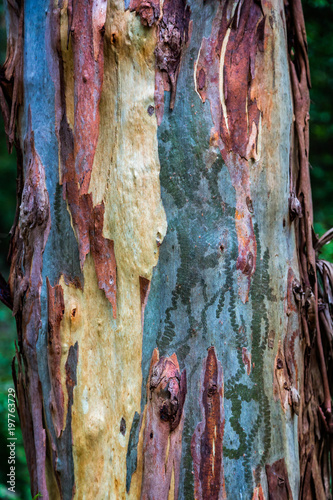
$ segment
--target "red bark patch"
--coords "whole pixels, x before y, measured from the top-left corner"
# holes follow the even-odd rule
[[[61,346],[60,327],[61,321],[63,317],[65,308],[62,287],[59,285],[51,286],[47,277],[48,305],[48,362],[51,384],[50,403],[50,407],[57,438],[59,437],[63,427],[64,409],[64,398],[61,381],[61,374],[60,370],[61,364],[61,354],[62,350]]]
[[[269,496],[269,500],[293,500],[292,493],[288,477],[288,474],[284,458],[283,458],[270,465],[267,464],[265,468],[267,477]]]
[[[173,475],[175,484],[174,499],[178,498],[180,467],[182,444],[182,435],[184,415],[183,410],[187,389],[186,384],[186,371],[180,372],[176,354],[169,357],[159,357],[158,350],[155,348],[151,361],[149,378],[147,387],[148,397],[144,435],[143,454],[143,474],[141,496],[141,500],[168,498],[171,482]]]
[[[200,406],[202,411],[203,419],[197,426],[192,438],[191,447],[193,461],[195,484],[195,498],[199,500],[208,498],[212,500],[217,500],[226,498],[224,479],[223,456],[224,411],[223,402],[223,373],[221,363],[218,361],[214,347],[209,347],[208,354],[204,361],[201,382],[201,393]]]
[[[256,262],[256,243],[252,220],[253,207],[251,199],[249,169],[251,160],[257,161],[257,153],[260,113],[256,100],[251,93],[255,72],[256,53],[263,50],[265,19],[260,5],[253,0],[245,2],[239,2],[232,16],[230,2],[221,3],[213,22],[211,36],[203,39],[196,65],[196,88],[203,102],[209,98],[214,128],[212,135],[217,139],[217,143],[229,171],[232,183],[236,191],[236,229],[238,240],[238,254],[237,267],[245,277],[241,279],[246,291],[239,289],[243,302],[247,301],[251,275],[255,272]]]
[[[160,125],[163,117],[164,107],[164,90],[171,91],[169,108],[172,110],[174,108],[178,75],[179,75],[181,57],[183,50],[189,39],[190,8],[186,4],[186,0],[165,0],[163,4],[163,15],[158,25],[157,42],[157,46],[155,50],[156,64],[155,93],[155,106],[158,125]]]
[[[51,25],[51,42],[53,53],[50,65],[58,94],[56,96],[56,128],[59,144],[62,175],[63,195],[68,202],[78,242],[81,269],[83,268],[86,257],[91,251],[94,262],[99,286],[105,293],[113,308],[113,314],[116,318],[116,264],[113,241],[103,237],[104,203],[94,206],[91,193],[88,193],[95,152],[98,140],[100,116],[99,107],[102,89],[104,57],[103,52],[103,40],[106,11],[106,2],[102,0],[85,5],[85,3],[74,0],[68,4],[69,34],[73,49],[74,69],[74,92],[75,96],[74,115],[74,131],[70,127],[66,113],[65,83],[62,57],[60,48],[60,9],[54,9]]]

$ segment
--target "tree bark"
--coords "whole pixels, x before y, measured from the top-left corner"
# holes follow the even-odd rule
[[[329,341],[332,330],[330,313],[319,313],[308,162],[309,74],[301,0],[228,0],[220,1],[152,0],[71,0],[58,2],[22,0],[8,3],[9,20],[8,53],[3,71],[0,98],[9,143],[18,149],[18,210],[12,232],[9,306],[12,299],[18,330],[18,345],[14,367],[18,406],[30,474],[32,495],[39,493],[46,499],[222,499],[227,498],[262,499],[328,498],[329,476],[331,398],[321,331],[325,324]],[[324,304],[329,286],[319,291]]]

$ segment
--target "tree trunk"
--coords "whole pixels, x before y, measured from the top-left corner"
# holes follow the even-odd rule
[[[328,441],[319,436],[325,423],[329,430],[331,403],[320,333],[315,255],[312,238],[312,211],[308,169],[308,137],[309,79],[304,25],[300,1],[264,0],[163,0],[71,0],[58,2],[19,0],[17,4],[8,1],[9,41],[0,97],[10,147],[14,144],[18,151],[18,211],[12,234],[10,288],[18,330],[18,346],[14,368],[18,405],[31,479],[32,496],[40,492],[44,499],[268,499],[325,498],[329,493]]]

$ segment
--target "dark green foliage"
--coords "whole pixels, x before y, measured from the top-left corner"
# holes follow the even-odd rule
[[[310,151],[311,177],[313,193],[315,231],[321,236],[333,226],[333,205],[332,201],[333,191],[333,72],[333,2],[329,0],[303,0],[303,6],[307,32],[309,58],[312,81],[310,119]],[[333,261],[333,242],[322,248],[321,258]]]

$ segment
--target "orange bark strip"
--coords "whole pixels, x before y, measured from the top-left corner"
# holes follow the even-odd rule
[[[246,367],[247,375],[250,375],[251,371],[251,355],[248,351],[246,347],[243,347],[242,350],[242,360],[245,367]]]
[[[167,499],[172,485],[172,480],[174,476],[174,491],[170,492],[173,498],[178,499],[179,479],[182,444],[182,435],[184,415],[183,410],[187,389],[186,382],[186,371],[180,372],[176,354],[169,357],[159,357],[158,349],[155,349],[152,357],[147,388],[148,396],[146,415],[146,423],[144,433],[143,456],[143,474],[141,496],[141,500],[156,499]]]
[[[238,3],[233,13],[231,1],[220,5],[213,23],[211,37],[203,39],[196,67],[196,88],[203,102],[209,99],[214,128],[212,135],[215,139],[229,171],[232,183],[236,191],[236,212],[235,217],[238,242],[238,254],[237,267],[245,277],[241,280],[245,283],[246,291],[239,291],[243,301],[247,301],[251,275],[255,272],[256,262],[256,241],[253,228],[252,217],[253,208],[250,189],[249,161],[258,160],[258,139],[261,114],[256,99],[252,97],[252,85],[255,75],[255,64],[257,52],[264,49],[264,27],[265,19],[260,5],[252,0]]]
[[[0,71],[0,106],[4,122],[5,131],[7,138],[7,146],[10,153],[15,141],[16,122],[19,107],[23,101],[23,43],[24,21],[24,0],[19,0],[16,2],[7,1],[6,6],[8,14],[8,31],[6,59]]]
[[[114,250],[114,244],[112,240],[103,237],[104,207],[103,201],[101,204],[95,206],[92,211],[92,217],[90,229],[90,246],[95,265],[99,288],[104,291],[107,298],[113,306],[113,316],[116,317],[116,262]]]
[[[208,498],[212,500],[226,499],[223,464],[223,444],[224,424],[225,420],[224,416],[223,397],[223,373],[221,363],[218,361],[214,347],[210,347],[206,358],[203,364],[203,370],[201,380],[201,393],[200,406],[202,411],[203,419],[197,426],[192,438],[191,447],[193,462],[195,481],[195,498],[199,500]]]
[[[61,375],[60,371],[61,359],[61,347],[60,326],[64,313],[65,308],[62,287],[59,285],[51,286],[47,277],[48,305],[48,363],[51,383],[50,408],[57,437],[59,437],[63,427],[64,409],[64,396],[61,383]]]

